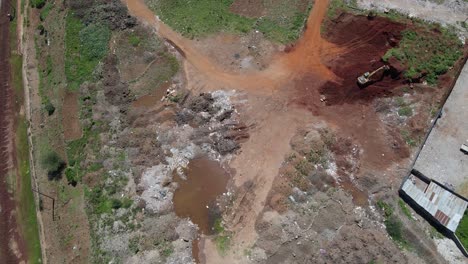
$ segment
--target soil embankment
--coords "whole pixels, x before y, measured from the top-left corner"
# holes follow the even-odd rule
[[[19,263],[27,260],[25,245],[19,233],[16,212],[16,205],[11,188],[12,186],[9,178],[15,169],[14,132],[13,92],[11,87],[10,46],[10,22],[7,14],[10,14],[11,0],[2,0],[0,12],[0,104],[0,205],[0,234],[1,238],[0,243],[0,258],[3,263]]]

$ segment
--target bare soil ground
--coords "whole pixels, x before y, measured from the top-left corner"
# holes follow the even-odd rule
[[[64,133],[64,140],[73,140],[81,138],[82,134],[82,130],[80,122],[79,117],[80,110],[78,100],[78,94],[71,92],[67,92],[64,97],[62,109],[63,113],[62,122]]]
[[[370,19],[366,17],[343,14],[327,22],[324,37],[320,36],[320,27],[329,1],[316,1],[303,36],[295,46],[272,54],[262,67],[242,71],[234,59],[248,53],[243,50],[247,44],[238,38],[220,35],[196,43],[183,38],[162,23],[139,1],[127,1],[130,12],[157,29],[159,35],[169,40],[186,60],[184,66],[188,88],[194,92],[213,91],[221,88],[239,90],[243,98],[238,104],[238,110],[243,121],[249,125],[249,140],[243,144],[240,151],[228,165],[236,171],[231,187],[237,195],[224,215],[225,226],[232,234],[232,249],[223,257],[217,252],[215,242],[208,237],[203,240],[203,259],[208,263],[227,261],[231,263],[244,263],[247,257],[240,252],[248,250],[247,259],[271,262],[294,261],[295,255],[305,257],[298,262],[368,262],[372,260],[406,262],[418,259],[414,254],[400,252],[378,227],[379,216],[374,209],[367,207],[368,200],[399,184],[398,164],[409,164],[410,148],[395,123],[402,122],[423,131],[427,125],[427,108],[408,119],[399,117],[392,109],[380,109],[382,104],[393,104],[387,99],[398,96],[414,96],[424,98],[432,105],[444,93],[443,89],[421,94],[417,91],[403,92],[404,83],[399,77],[399,69],[395,69],[381,81],[362,90],[356,85],[356,78],[364,72],[380,66],[380,58],[390,48],[398,44],[400,33],[407,26],[380,18]],[[369,223],[365,231],[337,213],[340,209],[312,210],[321,216],[315,221],[306,220],[322,238],[316,238],[321,248],[310,249],[312,233],[304,242],[296,240],[295,245],[304,244],[302,251],[310,254],[293,253],[290,260],[290,250],[280,251],[277,246],[294,238],[294,232],[273,243],[266,227],[285,217],[283,225],[289,226],[297,216],[291,209],[297,201],[303,207],[306,199],[320,204],[320,196],[332,197],[333,186],[344,188],[337,197],[345,216],[356,217]],[[313,132],[326,127],[333,136],[332,143],[323,138],[307,148],[317,149],[317,144],[326,146],[327,164],[321,164],[323,171],[317,170],[317,164],[302,164],[301,155],[308,155],[307,151],[284,163],[291,151],[290,139],[294,138],[298,131]],[[253,3],[249,1],[236,1],[231,8],[240,12]],[[435,247],[427,238],[416,236],[427,244],[421,252],[431,252]],[[341,196],[352,196],[354,204],[365,208],[344,205]],[[299,167],[306,176],[315,171],[308,179],[294,174]],[[346,247],[353,247],[351,258],[346,260],[342,250],[351,253]],[[362,255],[358,254],[359,243],[368,247]],[[328,226],[332,219],[343,219],[339,224]],[[368,232],[368,238],[354,240],[363,232]],[[431,255],[426,260],[433,258],[443,262],[440,257]],[[279,237],[280,228],[271,234]],[[414,103],[415,110],[422,106]],[[365,216],[355,210],[363,210]],[[228,45],[209,44],[214,42]],[[316,256],[309,252],[318,252]]]

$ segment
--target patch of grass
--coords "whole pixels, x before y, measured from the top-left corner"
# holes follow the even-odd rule
[[[401,116],[409,117],[412,116],[413,112],[412,108],[409,106],[404,106],[398,109],[398,115]]]
[[[223,233],[225,230],[222,224],[222,218],[217,218],[214,223],[213,228],[215,233],[218,234]]]
[[[457,228],[455,233],[465,248],[466,249],[468,249],[468,210],[465,210],[464,215],[461,220],[458,227]]]
[[[377,207],[381,209],[384,213],[385,218],[386,217],[389,217],[393,215],[393,207],[390,205],[381,200],[378,200],[377,203]]]
[[[149,1],[148,6],[159,15],[163,21],[185,36],[192,38],[201,37],[221,31],[232,33],[246,33],[254,29],[258,30],[271,40],[282,43],[289,43],[298,39],[302,30],[307,17],[308,12],[304,12],[298,9],[300,2],[299,0],[265,2],[267,15],[258,19],[245,17],[237,14],[232,13],[229,9],[234,0],[200,0],[196,1],[186,0],[161,0],[159,1]]]
[[[225,229],[222,224],[222,218],[217,218],[214,223],[213,228],[215,232],[216,236],[215,235],[214,241],[218,250],[221,255],[225,255],[230,246],[230,242],[231,238],[230,234],[225,231]]]
[[[444,235],[439,232],[436,228],[432,227],[431,227],[429,231],[429,234],[432,239],[443,239],[444,237]]]
[[[140,45],[141,41],[140,37],[132,34],[132,35],[129,36],[129,42],[132,46],[136,47]]]
[[[77,90],[80,85],[84,82],[92,79],[93,72],[100,60],[102,60],[108,51],[108,45],[111,34],[110,30],[104,25],[91,24],[87,26],[72,14],[68,14],[66,20],[66,27],[65,42],[66,46],[65,57],[65,72],[67,79],[69,90]]]
[[[215,237],[215,240],[216,246],[221,255],[225,255],[226,253],[229,249],[231,241],[231,236],[229,235],[219,235]]]
[[[28,263],[42,263],[41,248],[36,211],[35,198],[31,188],[33,188],[30,169],[28,131],[27,133],[28,123],[23,114],[19,114],[16,121],[15,140],[17,167],[15,178],[17,182],[15,192],[15,197],[18,205],[17,209],[18,219],[20,226],[20,231],[26,244]],[[17,108],[24,103],[24,93],[22,69],[22,57],[15,52],[16,46],[16,18],[10,25],[10,29],[12,41],[11,46],[12,51],[10,58],[12,84],[15,98],[17,102]]]
[[[407,219],[413,220],[412,214],[411,214],[410,210],[402,199],[399,199],[398,202],[400,208],[404,215],[405,215],[409,218]]]
[[[23,90],[22,69],[22,56],[12,53],[10,59],[11,71],[13,72],[11,81],[12,85],[15,90],[15,98],[17,102],[18,100],[18,104],[23,104]]]
[[[438,77],[448,71],[462,55],[462,44],[455,33],[448,29],[437,25],[420,26],[419,33],[412,30],[406,30],[401,33],[403,37],[398,46],[387,51],[383,58],[384,61],[388,61],[393,56],[408,68],[403,75],[409,79],[424,77],[427,82],[432,85],[436,84]]]
[[[43,7],[44,7],[45,3],[46,5],[46,0],[31,0],[31,2],[30,3],[33,8],[37,8],[39,9]]]
[[[16,147],[18,163],[18,176],[20,179],[20,184],[17,195],[19,201],[18,214],[21,225],[21,230],[26,243],[28,255],[29,263],[41,263],[41,253],[39,236],[38,225],[36,215],[36,209],[34,196],[32,190],[31,192],[32,186],[30,171],[29,156],[29,149],[27,135],[27,121],[23,118],[18,119],[18,125],[16,129]]]
[[[40,20],[43,21],[47,18],[50,12],[54,6],[51,2],[47,3],[43,9],[41,10],[40,15]]]
[[[394,215],[394,211],[393,207],[389,204],[388,204],[381,200],[380,200],[378,201],[377,202],[377,207],[381,209],[383,211],[385,219],[384,222],[388,234],[392,239],[394,241],[402,248],[408,248],[409,246],[408,241],[404,238],[404,234],[402,229],[403,225],[401,221],[398,217]]]
[[[185,36],[193,38],[203,36],[220,31],[233,32],[248,32],[253,26],[254,20],[230,12],[229,8],[234,0],[199,0],[195,1],[185,0],[163,0],[159,1],[151,1],[148,6],[157,12],[161,19],[177,31],[181,33]]]
[[[338,13],[339,10],[345,10],[347,11],[351,8],[349,7],[353,8],[357,7],[357,3],[355,0],[347,2],[346,2],[342,0],[331,0],[329,4],[329,7],[327,12],[327,16],[330,18],[335,18]]]
[[[408,130],[404,129],[403,128],[400,132],[402,137],[408,146],[414,147],[416,146],[418,142],[412,137],[410,132]]]

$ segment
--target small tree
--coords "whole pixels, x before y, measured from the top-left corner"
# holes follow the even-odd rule
[[[42,158],[42,166],[47,170],[48,174],[48,179],[51,180],[59,180],[61,177],[61,173],[65,166],[65,163],[58,154],[54,151],[49,150]]]
[[[50,117],[55,111],[55,108],[53,104],[49,101],[51,100],[47,100],[44,104],[44,108],[47,112]]]

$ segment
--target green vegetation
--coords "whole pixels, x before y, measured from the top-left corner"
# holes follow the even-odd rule
[[[464,215],[461,220],[457,229],[455,233],[465,248],[466,249],[468,249],[468,211],[467,209],[464,213]]]
[[[342,0],[331,0],[329,6],[327,13],[327,15],[329,18],[333,18],[338,14],[338,10],[344,10],[349,11],[350,8],[354,8],[357,7],[357,1],[355,0],[349,1],[348,3]]]
[[[392,56],[401,62],[408,68],[404,75],[407,79],[412,79],[424,77],[427,82],[432,85],[436,84],[438,77],[448,71],[454,64],[462,54],[462,45],[457,36],[448,29],[442,27],[437,25],[419,27],[420,33],[410,30],[406,30],[402,32],[403,37],[398,47],[390,49],[383,57],[383,61],[388,61]],[[434,31],[441,31],[439,34]]]
[[[70,90],[77,90],[82,83],[91,79],[93,72],[100,60],[102,60],[108,51],[108,43],[110,39],[111,31],[104,25],[91,24],[86,26],[77,18],[72,15],[74,14],[68,14],[66,21],[66,32],[65,41],[66,45],[65,60],[65,72]]]
[[[408,146],[415,147],[417,145],[418,141],[413,138],[410,131],[409,131],[405,129],[401,129],[400,132],[402,137]]]
[[[46,98],[43,103],[44,110],[48,113],[49,117],[50,116],[54,113],[56,109],[52,103],[51,103],[49,98]]]
[[[44,7],[44,6],[46,2],[46,0],[31,0],[31,2],[30,2],[32,7],[34,8],[38,8],[39,9],[43,7]]]
[[[25,119],[21,118],[18,123],[16,134],[16,149],[19,169],[18,170],[20,181],[20,186],[18,191],[19,205],[19,218],[22,228],[21,228],[25,241],[26,241],[29,263],[41,263],[41,253],[38,226],[36,214],[36,209],[33,192],[31,191],[32,187],[29,159],[29,149],[27,135],[27,123]]]
[[[297,40],[301,33],[308,13],[303,10],[299,10],[300,0],[279,1],[267,2],[265,5],[267,15],[258,19],[245,17],[237,14],[232,13],[229,9],[234,0],[200,0],[196,1],[184,0],[163,0],[161,1],[150,1],[149,5],[161,18],[164,21],[174,29],[187,37],[194,38],[204,36],[221,31],[233,33],[246,33],[254,29],[264,33],[267,38],[282,43],[289,43]]]
[[[429,231],[429,234],[432,239],[440,239],[444,238],[444,235],[439,232],[436,228],[432,227],[431,227]]]
[[[394,211],[393,207],[389,204],[388,204],[381,200],[380,200],[378,201],[377,202],[377,207],[381,209],[383,211],[385,219],[384,222],[387,232],[392,239],[393,240],[402,248],[408,248],[409,246],[408,242],[407,241],[404,237],[403,230],[402,231],[403,226],[401,221],[395,214],[394,216]]]
[[[411,214],[410,210],[402,199],[399,199],[398,202],[400,208],[404,215],[405,215],[409,218],[407,219],[413,220],[413,218]]]
[[[412,116],[413,112],[412,108],[410,107],[408,103],[406,103],[403,97],[399,97],[395,98],[395,100],[396,105],[399,107],[398,111],[398,115],[401,116],[409,117]]]
[[[132,34],[132,35],[129,36],[129,42],[132,46],[136,47],[140,45],[141,41],[140,37]]]
[[[52,3],[47,3],[47,5],[41,10],[40,15],[40,20],[43,21],[47,18],[50,12],[54,6]]]
[[[222,224],[222,218],[217,218],[214,223],[213,228],[215,232],[216,236],[214,240],[217,248],[221,255],[227,254],[226,253],[228,249],[229,249],[230,245],[231,236],[225,230]]]
[[[209,34],[221,31],[234,32],[248,32],[254,24],[254,20],[231,13],[228,9],[234,0],[200,0],[196,1],[180,0],[162,0],[149,5],[154,9],[156,9],[162,20],[184,35],[192,38]]]
[[[408,117],[412,116],[413,112],[411,107],[407,106],[403,106],[405,107],[401,107],[398,111],[398,115],[400,116],[404,116]]]
[[[32,190],[32,181],[30,171],[28,133],[27,131],[28,125],[27,121],[21,113],[17,118],[15,134],[15,141],[17,164],[16,178],[18,183],[15,193],[15,198],[18,204],[18,219],[20,226],[20,230],[26,244],[28,259],[27,263],[42,263],[42,259],[36,211],[35,199]],[[12,83],[14,94],[18,107],[24,102],[24,92],[22,70],[22,57],[15,52],[17,46],[16,39],[16,19],[10,24],[11,40],[12,38],[11,48],[12,50],[10,59]]]
[[[56,180],[60,179],[61,175],[61,171],[64,167],[65,163],[59,155],[54,151],[49,149],[43,155],[41,160],[41,164],[43,168],[47,170],[49,176],[49,180]]]

